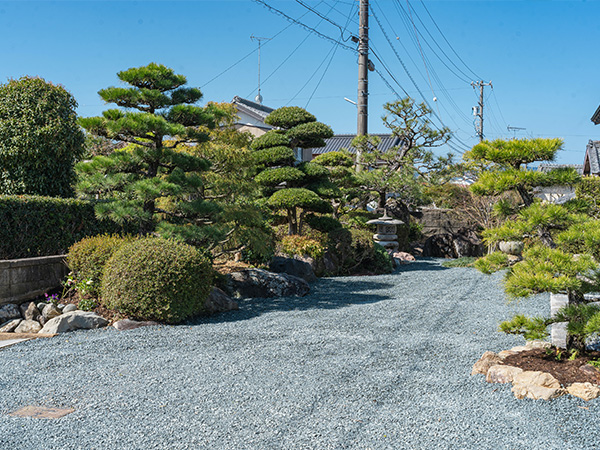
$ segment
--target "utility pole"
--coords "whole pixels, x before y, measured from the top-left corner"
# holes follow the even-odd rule
[[[484,91],[484,86],[490,86],[493,90],[492,82],[486,83],[482,81],[476,82],[478,83],[472,82],[471,84],[475,90],[476,85],[480,90],[480,96],[479,103],[478,107],[473,107],[473,115],[479,118],[479,127],[476,126],[476,132],[479,136],[480,142],[484,140],[483,125]]]
[[[369,51],[368,26],[369,0],[360,0],[359,19],[358,56],[358,78],[357,113],[357,136],[368,134],[368,74],[369,62],[368,55]],[[361,157],[360,153],[357,149],[357,171],[361,171],[362,167],[360,163]]]
[[[261,52],[261,41],[268,41],[272,38],[258,37],[251,35],[250,38],[252,40],[256,40],[258,43],[258,93],[256,97],[255,96],[255,101],[260,104],[262,104],[263,97],[262,97],[261,93],[260,74]]]

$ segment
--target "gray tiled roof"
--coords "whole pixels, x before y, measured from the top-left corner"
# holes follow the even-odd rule
[[[232,101],[232,104],[236,105],[238,111],[242,111],[253,117],[262,121],[272,112],[274,111],[274,109],[258,103],[242,98],[238,96],[235,96]]]
[[[600,124],[600,106],[599,106],[592,117],[591,116],[591,121],[595,124],[597,125]]]
[[[594,141],[590,140],[587,145],[584,163],[584,174],[589,175],[600,175],[600,141]]]
[[[544,163],[540,163],[536,171],[543,172],[548,172],[555,169],[566,168],[572,168],[576,170],[579,175],[583,174],[584,164],[558,164]]]
[[[351,146],[351,142],[357,136],[353,134],[340,134],[328,139],[325,139],[326,145],[325,147],[310,149],[313,155],[328,153],[334,151],[338,151],[342,149],[346,149],[352,154],[356,153],[356,149]],[[381,142],[378,148],[384,152],[393,147],[400,145],[401,141],[401,138],[388,134],[372,134],[372,136],[376,136],[380,138]]]

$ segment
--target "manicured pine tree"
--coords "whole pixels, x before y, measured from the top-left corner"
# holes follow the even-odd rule
[[[310,162],[301,163],[296,168],[294,148],[312,148],[325,146],[324,139],[334,136],[331,128],[324,124],[316,121],[316,117],[299,107],[283,107],[273,111],[264,122],[277,128],[259,137],[252,142],[253,157],[259,173],[255,176],[255,181],[262,186],[264,195],[269,198],[266,204],[275,210],[285,210],[288,221],[288,231],[290,235],[301,234],[304,217],[307,212],[330,212],[331,206],[321,197],[331,197],[337,195],[336,187],[328,180],[329,171],[323,166]]]
[[[137,223],[141,234],[157,232],[165,236],[177,236],[193,244],[205,244],[207,240],[220,239],[206,225],[213,223],[219,207],[203,199],[203,181],[199,173],[209,168],[208,160],[174,149],[181,144],[193,145],[209,139],[208,129],[213,128],[218,124],[222,112],[214,106],[201,107],[197,105],[202,96],[200,89],[185,87],[187,79],[164,65],[153,63],[146,66],[129,69],[116,74],[127,87],[110,87],[99,91],[100,98],[107,102],[127,109],[111,109],[104,111],[102,116],[80,119],[80,125],[90,133],[116,141],[126,142],[130,145],[107,156],[96,156],[89,162],[80,163],[77,167],[80,177],[77,188],[80,194],[106,200],[98,205],[97,214],[121,222]]]

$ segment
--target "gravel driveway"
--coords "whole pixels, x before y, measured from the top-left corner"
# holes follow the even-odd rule
[[[506,385],[488,385],[481,375],[470,377],[471,365],[487,350],[499,351],[522,343],[520,338],[497,333],[497,323],[517,311],[546,314],[549,308],[547,295],[507,305],[501,289],[502,274],[484,276],[473,269],[440,267],[439,261],[425,260],[405,266],[392,275],[323,279],[312,286],[312,293],[303,298],[257,299],[241,302],[241,310],[187,325],[151,327],[122,332],[111,329],[75,332],[22,343],[0,351],[0,450],[137,449],[506,449],[597,449],[600,445],[599,399],[588,403],[567,395],[551,402],[515,399]],[[12,417],[7,414],[25,405],[75,408],[75,413],[52,420]]]

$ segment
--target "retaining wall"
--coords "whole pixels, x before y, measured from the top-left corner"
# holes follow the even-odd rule
[[[65,263],[65,255],[9,260],[0,260],[0,305],[8,303],[21,303],[39,296],[52,289],[60,286],[61,282],[68,273],[68,269]]]

